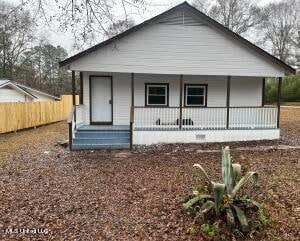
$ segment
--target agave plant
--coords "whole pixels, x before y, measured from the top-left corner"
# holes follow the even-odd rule
[[[206,214],[211,214],[217,218],[221,218],[225,219],[229,227],[234,228],[241,227],[241,231],[245,232],[249,231],[249,226],[245,211],[245,206],[250,206],[254,207],[258,210],[261,208],[259,204],[253,200],[246,197],[245,196],[241,197],[238,195],[241,188],[252,179],[256,183],[258,176],[257,172],[249,171],[242,178],[241,165],[231,163],[230,148],[226,146],[222,151],[222,182],[213,182],[200,164],[194,164],[194,168],[200,171],[201,174],[204,178],[207,185],[207,193],[200,193],[199,191],[193,192],[193,197],[183,204],[184,209],[189,210],[194,208],[197,211],[194,219],[194,224],[198,219],[203,219]],[[239,225],[235,222],[238,221]]]

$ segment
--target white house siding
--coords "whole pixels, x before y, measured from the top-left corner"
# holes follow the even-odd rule
[[[83,102],[85,106],[85,120],[86,124],[90,124],[90,113],[89,108],[90,104],[89,91],[89,75],[111,75],[113,78],[113,125],[129,125],[131,99],[131,77],[129,73],[88,72],[84,72],[83,77],[84,84],[83,93]],[[231,86],[231,106],[260,106],[262,98],[262,77],[232,77]],[[169,83],[169,106],[179,106],[179,75],[168,75],[146,74],[135,74],[135,106],[145,106],[145,83]],[[207,103],[208,107],[226,107],[226,76],[198,76],[184,75],[183,80],[184,84],[208,84],[207,90],[208,94]]]
[[[162,143],[194,143],[217,142],[224,142],[241,141],[264,140],[271,140],[280,138],[280,129],[262,129],[258,130],[208,130],[178,131],[133,131],[133,144],[138,145],[148,145]]]
[[[272,62],[238,41],[211,27],[204,25],[196,26],[157,24],[153,24],[112,43],[79,59],[70,64],[70,69],[79,71],[122,72],[169,74],[200,75],[262,76],[271,77],[284,76],[284,70],[279,66]]]
[[[0,102],[21,102],[32,101],[32,98],[29,97],[25,95],[19,91],[14,89],[3,87],[4,88],[0,88]]]

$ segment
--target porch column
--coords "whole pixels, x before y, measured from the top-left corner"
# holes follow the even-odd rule
[[[75,79],[75,71],[72,71],[72,103],[74,107],[76,104],[76,94]]]
[[[133,131],[134,115],[134,73],[131,73],[131,101],[130,118],[130,147],[132,150],[133,144]]]
[[[227,91],[226,106],[226,111],[227,115],[226,122],[226,129],[229,129],[229,125],[230,109],[230,92],[231,80],[231,76],[227,76]]]
[[[262,81],[262,104],[261,104],[263,108],[265,104],[265,78],[263,78]]]
[[[80,97],[79,101],[79,105],[80,103],[82,106],[83,102],[83,72],[80,72],[80,94],[79,99]]]
[[[277,106],[278,110],[277,117],[277,128],[281,127],[280,126],[280,113],[281,101],[281,97],[282,81],[282,77],[279,77],[278,80],[278,86],[277,101]]]
[[[179,121],[179,128],[181,131],[182,127],[182,107],[183,103],[182,105],[183,100],[182,100],[183,84],[183,75],[180,75],[180,102],[179,107],[180,105]]]
[[[131,106],[134,107],[134,73],[131,73]]]
[[[76,85],[75,81],[76,83],[75,76],[75,71],[72,71],[72,102],[74,109],[74,116],[75,128],[76,126]]]

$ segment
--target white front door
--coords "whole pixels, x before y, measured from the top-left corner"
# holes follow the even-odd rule
[[[111,77],[91,76],[90,79],[90,95],[91,95],[90,99],[91,103],[90,102],[91,114],[91,124],[112,124],[112,79]]]

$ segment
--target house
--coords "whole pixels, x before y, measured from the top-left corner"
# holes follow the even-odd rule
[[[58,97],[54,96],[48,94],[32,88],[21,84],[16,82],[5,79],[0,79],[0,102],[28,102],[47,101],[51,101],[60,100]]]
[[[83,102],[75,107],[69,120],[70,143],[72,149],[128,148],[133,145],[163,143],[188,143],[241,141],[275,139],[280,137],[279,119],[280,115],[280,97],[282,78],[286,75],[295,73],[294,69],[202,13],[185,2],[114,37],[60,62],[61,67],[65,66],[72,71],[73,94],[75,91],[75,75],[80,73],[80,89]],[[278,102],[276,106],[264,106],[265,77],[274,77],[278,79]]]

